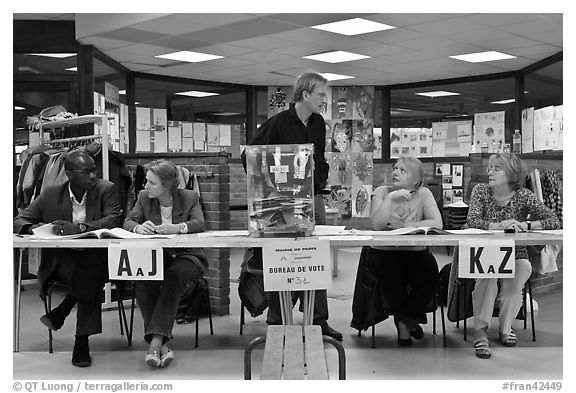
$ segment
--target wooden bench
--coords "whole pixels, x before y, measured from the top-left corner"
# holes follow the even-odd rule
[[[251,353],[255,346],[265,342],[261,379],[268,380],[279,380],[283,379],[294,380],[304,379],[315,380],[325,380],[329,379],[326,357],[324,350],[324,342],[330,343],[338,350],[339,358],[339,379],[345,379],[345,357],[344,350],[341,344],[331,337],[322,335],[320,326],[312,325],[272,325],[268,327],[266,337],[257,337],[246,348],[244,358],[244,365],[245,379],[251,379]]]

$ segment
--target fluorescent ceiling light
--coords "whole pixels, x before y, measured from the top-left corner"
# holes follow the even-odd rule
[[[331,63],[337,63],[358,60],[363,59],[370,58],[370,56],[362,55],[349,52],[341,51],[333,51],[331,52],[320,53],[314,55],[304,56],[303,58],[320,61]]]
[[[349,36],[374,32],[391,29],[396,27],[360,18],[352,19],[336,22],[319,25],[310,27],[317,29],[345,35]]]
[[[119,95],[125,95],[126,94],[126,90],[119,90]]]
[[[391,110],[401,112],[408,112],[412,111],[410,109],[398,108],[391,108]]]
[[[503,100],[490,102],[493,104],[506,104],[510,103],[515,102],[515,99],[507,99]]]
[[[14,110],[25,110],[25,108],[20,106],[14,106]]]
[[[75,56],[77,55],[74,53],[30,53],[30,55],[40,56],[58,58],[65,58]]]
[[[139,102],[135,102],[135,105],[139,105],[141,103]]]
[[[154,57],[161,58],[194,63],[223,58],[223,56],[214,55],[197,52],[187,51],[181,51],[177,52],[161,55],[156,56]]]
[[[445,91],[431,91],[433,92],[414,93],[417,95],[425,96],[434,98],[436,97],[451,96],[456,95],[460,95],[460,93],[451,92]]]
[[[65,69],[65,70],[75,72],[77,72],[77,67],[73,67],[69,68]]]
[[[179,92],[174,94],[181,95],[195,97],[205,97],[219,95],[219,93],[208,92],[198,91],[188,91],[184,92]]]
[[[504,53],[493,51],[489,51],[485,52],[482,52],[463,55],[449,56],[451,58],[468,62],[475,63],[493,61],[499,60],[516,58],[516,56],[509,55]]]
[[[332,81],[348,79],[350,79],[354,78],[353,76],[349,76],[345,75],[330,73],[321,73],[320,75],[327,79],[327,80]]]

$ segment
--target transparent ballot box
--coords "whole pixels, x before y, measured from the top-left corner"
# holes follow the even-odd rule
[[[266,237],[309,236],[314,231],[313,144],[291,145],[256,145],[246,146],[247,194],[250,235],[256,237]]]

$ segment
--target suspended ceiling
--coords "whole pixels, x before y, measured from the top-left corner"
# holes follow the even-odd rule
[[[272,14],[14,14],[14,19],[76,20],[76,38],[80,43],[94,46],[116,61],[133,71],[195,79],[253,85],[291,85],[296,76],[309,69],[353,76],[353,79],[334,81],[331,85],[387,85],[480,75],[519,70],[563,50],[563,14],[501,13],[448,14],[444,13],[422,14],[335,14]],[[395,26],[395,29],[353,36],[347,36],[310,28],[315,25],[348,19],[358,17]],[[371,56],[367,59],[332,64],[301,58],[305,56],[335,50],[340,50]],[[223,56],[223,58],[199,63],[186,63],[154,57],[183,49]],[[474,64],[453,59],[448,56],[496,50],[517,58]]]

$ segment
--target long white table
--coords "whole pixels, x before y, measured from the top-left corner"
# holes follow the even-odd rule
[[[482,235],[459,235],[455,234],[439,235],[409,235],[373,236],[370,240],[362,236],[326,236],[330,241],[330,245],[333,250],[340,248],[366,246],[457,246],[461,240],[479,240],[486,239],[495,240],[500,239],[505,240],[514,239],[516,246],[537,245],[562,245],[564,235],[551,233],[531,232],[514,234],[497,233]],[[262,247],[265,242],[278,239],[266,238],[256,238],[240,236],[222,237],[200,237],[196,234],[186,234],[167,239],[153,239],[163,247],[170,248],[186,248],[190,247],[213,248],[235,248]],[[31,239],[29,235],[13,235],[13,248],[107,248],[109,244],[136,242],[140,240],[116,239],[107,239],[41,240]],[[14,345],[14,351],[19,352],[20,294],[22,260],[22,252],[20,254],[15,292]]]

